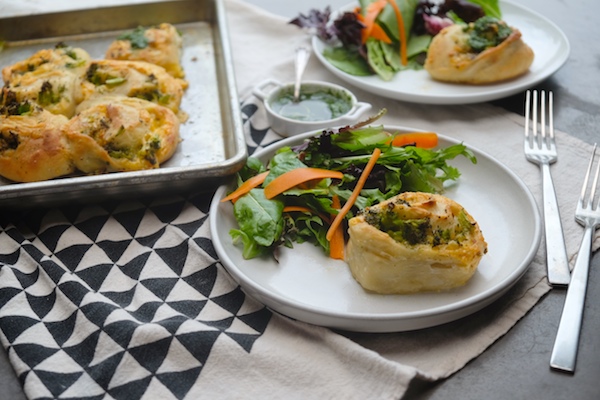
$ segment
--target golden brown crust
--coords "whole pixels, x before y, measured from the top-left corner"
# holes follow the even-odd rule
[[[379,293],[400,294],[451,289],[465,284],[474,274],[481,259],[487,250],[487,245],[476,221],[458,203],[441,195],[416,192],[407,192],[369,208],[365,212],[349,221],[349,233],[350,237],[346,250],[346,260],[354,277],[365,289]],[[392,238],[389,234],[368,223],[365,217],[369,213],[392,212],[402,221],[425,219],[429,221],[431,231],[427,233],[427,238],[414,244]],[[464,222],[465,217],[471,227],[465,230]],[[436,235],[442,235],[444,239],[436,238]]]
[[[77,104],[83,100],[83,76],[90,62],[90,56],[85,50],[78,48],[61,47],[57,48],[40,50],[27,59],[3,68],[2,73],[5,84],[3,91],[10,91],[14,93],[14,98],[19,102],[30,101],[55,114],[59,114],[71,117],[74,113]]]
[[[89,174],[119,171],[132,171],[157,168],[173,155],[179,142],[179,120],[170,109],[142,99],[119,96],[106,96],[97,99],[68,122],[64,127],[64,132],[71,146],[74,163],[79,170]]]
[[[520,30],[513,28],[511,35],[498,45],[487,49],[480,53],[473,53],[467,43],[468,35],[461,25],[452,25],[445,28],[433,38],[428,50],[427,57],[424,67],[434,79],[447,82],[474,84],[486,84],[504,81],[520,76],[527,72],[533,61],[534,57],[533,50],[522,40]]]
[[[187,81],[172,77],[162,67],[143,61],[109,60],[96,60],[91,63],[86,78],[91,87],[85,94],[85,99],[91,99],[107,95],[120,95],[141,98],[167,107],[180,116],[181,121],[185,121],[185,114],[179,110],[184,91],[187,87]],[[87,108],[87,103],[79,105],[78,111]]]
[[[2,69],[2,77],[5,83],[9,83],[13,78],[30,73],[41,72],[45,72],[53,70],[61,70],[68,71],[76,75],[81,76],[87,68],[91,59],[90,56],[84,49],[65,46],[51,49],[43,49],[38,51],[28,58],[17,62]]]
[[[131,41],[122,39],[114,41],[109,47],[105,55],[105,59],[146,61],[163,67],[168,73],[177,78],[184,78],[185,75],[180,63],[182,52],[182,39],[175,27],[167,23],[162,23],[156,27],[152,27],[145,30],[144,35],[148,42],[147,47],[141,48],[132,48]]]
[[[56,69],[58,70],[37,70],[37,72],[14,76],[9,83],[3,89],[4,92],[9,91],[13,92],[15,100],[20,103],[27,102],[34,103],[47,110],[53,113],[71,117],[75,112],[78,103],[83,100],[82,79],[76,75],[64,70]]]
[[[61,129],[67,123],[68,119],[61,115],[56,115],[41,109],[30,114],[22,115],[0,116],[0,175],[13,181],[20,182],[31,182],[47,180],[72,173],[75,169],[71,159],[69,148],[66,139],[62,134]]]

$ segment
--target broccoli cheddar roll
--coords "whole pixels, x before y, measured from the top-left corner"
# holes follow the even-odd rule
[[[169,109],[146,100],[121,96],[103,96],[90,103],[89,107],[79,113],[64,126],[64,131],[73,153],[73,162],[78,169],[86,173],[91,174],[120,171],[133,171],[157,168],[171,157],[175,151],[180,140],[179,131],[179,121],[174,113]]]
[[[355,279],[367,290],[379,293],[396,294],[446,290],[464,285],[474,274],[481,259],[487,251],[487,244],[477,223],[463,207],[454,201],[441,195],[417,192],[406,192],[373,206],[367,208],[349,221],[349,240],[346,251],[346,260]]]
[[[534,58],[533,50],[523,41],[521,32],[517,29],[510,27],[504,22],[488,17],[484,17],[466,27],[458,24],[444,28],[431,42],[424,68],[436,80],[447,82],[474,84],[488,84],[508,80],[523,75],[529,70]]]

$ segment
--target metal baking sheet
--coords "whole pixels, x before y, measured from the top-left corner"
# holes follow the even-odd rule
[[[183,36],[183,50],[182,63],[189,85],[180,107],[190,116],[180,129],[182,140],[175,155],[158,169],[132,172],[121,172],[90,176],[72,176],[34,183],[15,183],[0,177],[0,206],[28,207],[78,202],[101,201],[106,199],[180,192],[209,191],[239,170],[245,163],[247,155],[237,94],[224,6],[220,0],[205,0],[197,1],[174,0],[168,1],[89,9],[57,13],[0,18],[0,40],[5,43],[0,54],[0,68],[29,57],[37,50],[52,47],[59,42],[84,49],[95,59],[102,59],[108,46],[121,32],[141,26],[150,26],[165,22],[173,23]]]

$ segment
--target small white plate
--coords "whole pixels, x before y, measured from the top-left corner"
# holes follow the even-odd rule
[[[513,80],[487,85],[473,85],[444,83],[433,80],[425,70],[416,71],[412,70],[402,71],[396,74],[392,80],[387,82],[376,76],[359,77],[345,73],[328,62],[322,54],[327,45],[315,36],[312,41],[314,52],[323,65],[337,77],[359,88],[383,97],[415,103],[432,104],[465,104],[489,101],[511,96],[537,84],[555,73],[567,60],[570,52],[570,46],[566,35],[551,21],[529,9],[507,1],[500,1],[500,6],[504,20],[510,25],[520,30],[523,40],[534,50],[534,60],[528,73]],[[353,3],[342,10],[351,9],[357,4]]]
[[[451,162],[462,174],[459,180],[448,187],[444,194],[462,204],[479,223],[488,244],[489,251],[483,258],[474,276],[464,287],[446,292],[405,295],[381,295],[367,292],[353,279],[347,266],[343,261],[330,259],[321,249],[309,244],[295,245],[293,249],[282,248],[278,264],[271,256],[247,260],[242,257],[241,247],[233,245],[229,231],[237,226],[230,202],[220,203],[221,199],[233,188],[230,184],[217,189],[210,208],[210,220],[213,243],[223,265],[245,292],[272,309],[290,317],[313,324],[352,331],[373,332],[390,332],[411,330],[434,326],[458,319],[479,310],[500,297],[524,275],[537,251],[541,237],[541,220],[535,200],[523,182],[511,171],[490,156],[476,149],[472,149],[479,161],[474,165],[462,157]],[[282,140],[254,154],[266,163],[280,146],[300,144],[315,132]],[[440,146],[448,146],[459,142],[440,135]],[[414,131],[414,129],[389,126],[388,131]]]

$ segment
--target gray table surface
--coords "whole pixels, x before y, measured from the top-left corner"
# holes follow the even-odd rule
[[[549,360],[555,334],[555,325],[560,317],[566,291],[553,290],[504,336],[460,371],[449,378],[435,383],[414,382],[404,399],[463,399],[592,399],[600,397],[600,255],[595,254],[591,270],[576,372],[572,375],[554,371],[549,368]],[[590,143],[600,141],[600,77],[600,48],[595,41],[600,35],[600,3],[595,0],[580,0],[574,3],[557,0],[522,0],[518,2],[550,19],[564,31],[571,43],[571,53],[568,61],[556,74],[537,86],[538,89],[553,90],[555,95],[555,127]],[[267,10],[290,19],[313,8],[321,9],[329,4],[334,9],[349,3],[349,0],[305,0],[301,2],[290,0],[245,0]],[[22,389],[6,357],[5,351],[0,351],[0,399],[25,399]],[[493,103],[516,113],[523,114],[523,95],[519,94]],[[552,173],[569,173],[555,168]]]

